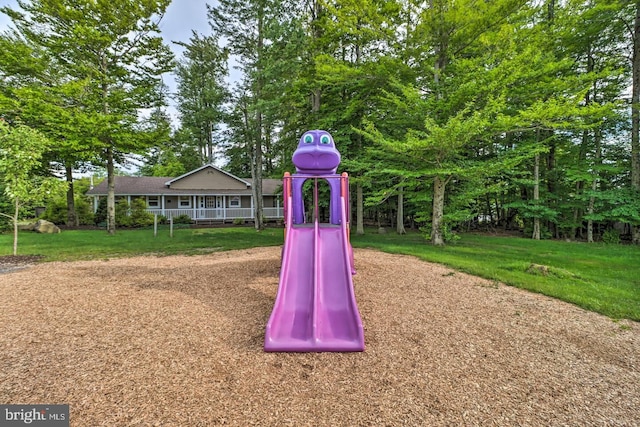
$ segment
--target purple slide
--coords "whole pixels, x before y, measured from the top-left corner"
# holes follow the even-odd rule
[[[348,236],[348,216],[346,212],[348,204],[348,184],[346,175],[320,175],[317,171],[313,178],[322,178],[335,180],[341,185],[334,188],[342,193],[331,197],[338,205],[331,208],[332,223],[318,223],[317,212],[313,223],[297,223],[293,215],[304,216],[302,207],[297,205],[296,200],[302,200],[291,195],[298,188],[291,181],[311,177],[304,175],[285,176],[284,184],[286,228],[279,287],[272,313],[266,327],[264,350],[274,352],[330,352],[364,351],[364,331],[355,298],[352,278],[353,270],[352,251]],[[317,181],[313,201],[317,207]]]
[[[288,228],[284,247],[279,289],[274,308],[266,328],[265,351],[364,351],[364,338],[363,329],[354,294],[348,244],[343,227],[316,223]]]

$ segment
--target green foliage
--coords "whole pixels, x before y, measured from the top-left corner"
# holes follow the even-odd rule
[[[145,227],[153,225],[154,219],[153,214],[147,211],[146,202],[141,198],[137,198],[132,200],[131,205],[130,203],[129,225],[135,227]]]
[[[189,215],[183,214],[181,215],[180,215],[173,217],[173,223],[176,224],[190,224],[193,222],[192,221]]]
[[[67,220],[67,212],[68,214],[66,198],[57,197],[49,200],[46,204],[46,209],[42,217],[42,218],[57,224],[65,224]],[[76,196],[74,203],[79,225],[90,225],[94,224],[94,217],[92,203],[83,196]]]
[[[10,212],[12,208],[12,204],[11,201],[4,192],[3,185],[0,180],[0,212]],[[6,232],[11,229],[13,225],[11,220],[8,216],[0,215],[0,233]]]
[[[194,33],[188,43],[179,43],[185,49],[182,60],[176,66],[178,108],[181,120],[180,145],[174,145],[173,150],[162,150],[162,155],[170,157],[158,162],[166,168],[174,168],[191,156],[185,156],[186,150],[190,150],[197,158],[199,164],[196,167],[206,163],[212,163],[217,149],[227,144],[220,127],[226,117],[225,104],[230,96],[224,80],[227,75],[226,61],[229,55],[228,50],[219,47],[217,35],[204,36]],[[154,173],[158,176],[180,176],[173,171],[171,174],[162,175]],[[189,166],[183,173],[194,168]]]
[[[20,12],[4,6],[1,10],[12,19],[15,30],[7,43],[17,40],[27,49],[37,53],[36,57],[44,60],[35,62],[43,69],[20,67],[15,62],[24,62],[24,57],[7,56],[3,57],[13,71],[12,81],[19,91],[11,93],[17,98],[16,116],[23,110],[27,111],[29,120],[44,129],[50,129],[54,140],[61,142],[58,155],[66,166],[88,159],[105,164],[109,175],[114,173],[115,164],[126,153],[141,153],[154,143],[157,127],[150,129],[138,123],[140,109],[161,107],[165,102],[161,79],[163,73],[171,71],[173,55],[159,34],[158,17],[162,16],[171,0],[144,1],[130,0],[116,0],[105,2],[82,2],[82,6],[71,0],[35,1],[19,2]],[[108,218],[107,227],[110,234],[115,231],[115,218]],[[44,102],[31,103],[29,99],[43,99]]]
[[[104,225],[107,219],[107,201],[105,197],[101,197],[98,202],[98,205],[95,213],[94,214],[94,224],[99,225]]]
[[[43,154],[50,144],[50,141],[37,131],[23,125],[12,127],[0,119],[0,171],[4,185],[4,192],[12,201],[25,202],[41,202],[49,192],[60,186],[57,180],[50,178],[42,178],[36,175],[40,167]]]
[[[607,191],[590,192],[585,195],[596,198],[596,209],[594,213],[585,215],[585,219],[591,219],[595,221],[609,221],[626,222],[635,225],[640,225],[640,191],[629,188],[618,188]]]
[[[122,226],[127,227],[131,226],[130,215],[130,207],[128,202],[126,198],[121,198],[116,201],[115,208],[115,218],[117,226]]]
[[[178,176],[211,160],[213,148],[224,151],[229,171],[240,177],[278,176],[292,168],[290,159],[298,138],[307,129],[321,128],[331,131],[343,158],[340,169],[350,173],[353,189],[364,192],[366,221],[393,219],[398,190],[403,189],[406,217],[423,226],[442,216],[441,230],[481,223],[488,228],[530,227],[537,220],[551,237],[583,238],[589,220],[602,230],[613,220],[640,225],[640,196],[632,192],[632,158],[627,141],[631,129],[628,100],[632,69],[632,52],[637,4],[631,2],[494,0],[490,2],[439,0],[431,2],[363,1],[310,2],[222,0],[208,8],[213,35],[194,34],[183,46],[185,54],[176,68],[181,128],[172,135],[159,82],[160,73],[171,69],[170,52],[158,36],[156,19],[166,10],[170,0],[153,2],[125,0],[78,5],[70,0],[19,2],[20,10],[3,7],[17,29],[0,35],[0,112],[9,123],[19,118],[55,142],[42,159],[76,167],[88,162],[114,165],[129,151],[145,155],[144,175]],[[229,89],[225,80],[231,57],[243,76]],[[434,207],[433,184],[436,177],[444,183],[443,205]],[[140,107],[153,111],[148,120],[138,121]],[[540,175],[534,183],[534,157]],[[355,217],[360,208],[353,196]]]
[[[116,203],[116,224],[121,227],[138,228],[151,226],[154,222],[154,218],[153,214],[147,211],[146,202],[140,198],[133,198],[130,204],[127,199],[121,198]]]
[[[602,235],[602,241],[606,244],[620,244],[621,240],[620,238],[620,234],[617,230],[613,229],[607,229]]]
[[[459,233],[452,230],[450,226],[444,225],[442,228],[442,237],[445,243],[454,243],[460,240]],[[419,229],[423,234],[427,241],[431,241],[432,237],[431,232],[432,232],[431,223],[419,228]]]
[[[13,254],[17,255],[18,236],[17,229],[20,212],[20,208],[30,204],[41,204],[47,195],[63,187],[66,183],[51,177],[41,176],[37,174],[41,166],[41,158],[51,142],[39,132],[21,124],[11,127],[4,120],[0,120],[0,177],[2,177],[4,193],[14,206],[11,213],[0,211],[0,215],[11,219],[14,229]]]

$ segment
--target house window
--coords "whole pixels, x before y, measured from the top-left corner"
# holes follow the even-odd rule
[[[150,208],[158,208],[160,205],[158,196],[148,196],[147,199],[147,206]]]
[[[191,208],[191,197],[189,196],[178,196],[178,204],[180,208]]]
[[[240,198],[239,196],[235,196],[230,198],[230,207],[239,207],[241,206],[240,202]]]

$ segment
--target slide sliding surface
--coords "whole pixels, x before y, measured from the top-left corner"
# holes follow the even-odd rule
[[[314,228],[306,228],[288,228],[284,245],[280,275],[280,282],[274,308],[266,328],[265,343],[265,351],[306,351],[312,345],[313,333],[314,269]]]
[[[364,351],[364,337],[362,325],[354,294],[351,269],[349,248],[344,231],[342,227],[319,228],[317,247],[318,255],[318,262],[315,310],[315,330],[316,346],[323,351]]]
[[[300,352],[341,351],[364,351],[364,334],[354,295],[349,248],[344,227],[338,227],[327,224],[315,224],[288,228],[284,246],[279,288],[273,311],[267,325],[264,347],[266,351]]]

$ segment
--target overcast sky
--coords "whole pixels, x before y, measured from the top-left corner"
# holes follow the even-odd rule
[[[171,41],[178,41],[187,42],[192,34],[192,29],[205,36],[211,32],[207,22],[206,9],[207,0],[173,0],[167,9],[165,15],[160,23],[161,32],[166,44],[169,45],[176,55],[177,60],[181,57],[182,47],[176,45]],[[167,75],[163,78],[172,93],[176,90],[174,75]],[[10,21],[6,15],[0,13],[0,31],[4,31],[8,28]],[[9,6],[15,9],[18,8],[16,0],[0,0],[0,6]],[[174,107],[170,105],[169,112],[175,122],[176,116],[176,111]]]

